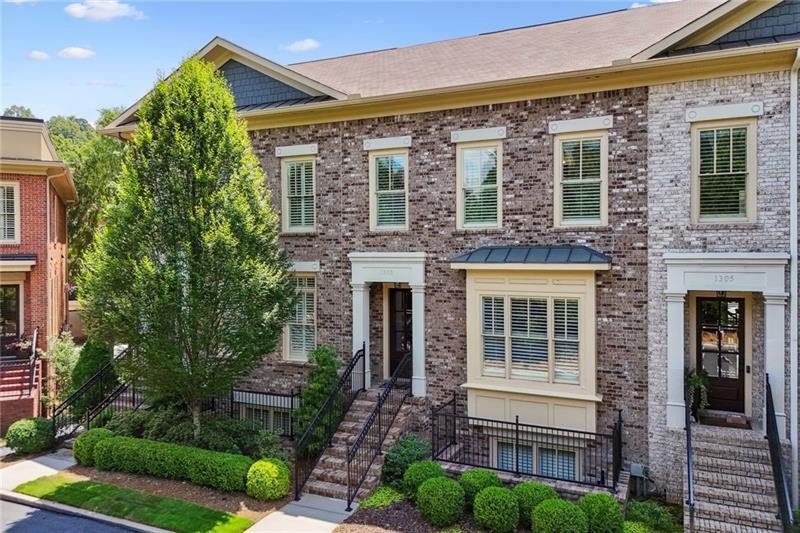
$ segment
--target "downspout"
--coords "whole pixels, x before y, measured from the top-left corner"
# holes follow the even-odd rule
[[[792,466],[791,478],[792,482],[791,491],[792,502],[794,507],[798,507],[798,363],[798,70],[800,70],[800,49],[797,49],[795,59],[790,71],[790,204],[790,360],[790,431]]]

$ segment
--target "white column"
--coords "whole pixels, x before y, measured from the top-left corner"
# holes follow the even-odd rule
[[[412,295],[412,390],[413,396],[423,397],[426,396],[425,354],[425,285],[411,285]]]
[[[667,426],[673,428],[685,428],[684,376],[685,368],[685,361],[684,344],[685,340],[684,321],[684,309],[685,293],[666,293],[667,309]]]
[[[769,376],[770,384],[772,391],[778,428],[781,439],[786,439],[785,387],[785,315],[786,295],[770,295],[764,294],[765,342],[765,371]]]
[[[371,386],[371,376],[369,350],[369,284],[362,284],[352,283],[352,332],[353,346],[352,355],[365,346],[365,372],[364,381],[366,389]],[[357,379],[360,386],[362,372],[362,368],[360,364],[353,370],[354,384]]]

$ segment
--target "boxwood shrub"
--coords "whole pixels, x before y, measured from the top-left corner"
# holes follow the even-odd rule
[[[230,454],[168,443],[125,437],[113,437],[102,440],[95,445],[94,452],[95,466],[99,469],[146,475],[169,479],[187,480],[195,484],[227,492],[245,492],[247,472],[254,461],[246,456]]]
[[[525,482],[519,484],[514,487],[513,492],[517,498],[519,507],[520,525],[526,528],[530,528],[532,511],[542,502],[549,499],[558,499],[559,495],[552,486],[539,482]]]
[[[94,456],[93,454],[96,444],[102,440],[116,436],[113,432],[104,428],[97,428],[88,430],[77,437],[73,444],[73,456],[78,463],[85,466],[94,466]]]
[[[609,494],[605,493],[591,493],[585,495],[579,499],[578,505],[585,514],[589,524],[589,529],[591,533],[621,533],[623,529],[623,517],[619,504],[616,499]]]
[[[627,503],[626,510],[626,520],[643,524],[655,531],[661,531],[668,532],[673,530],[673,519],[671,514],[667,508],[654,501],[640,501],[632,500]]]
[[[254,462],[247,474],[246,492],[250,496],[260,500],[275,500],[283,498],[288,494],[290,485],[289,474],[289,469],[283,461],[276,459],[265,459]]]
[[[409,496],[413,498],[416,496],[418,489],[423,482],[429,479],[437,477],[445,477],[444,469],[436,462],[429,460],[424,460],[411,464],[404,474],[403,479],[405,488]]]
[[[6,432],[5,438],[9,447],[19,454],[35,453],[47,450],[53,446],[53,429],[51,421],[45,418],[38,417],[19,420],[13,423]]]
[[[532,525],[532,530],[538,533],[589,533],[589,528],[588,521],[584,512],[575,504],[566,500],[554,499],[548,499],[539,504],[533,511],[531,519]]]
[[[519,521],[519,509],[517,500],[512,491],[506,488],[497,486],[490,486],[481,490],[474,498],[473,513],[478,524],[492,533],[513,533],[517,528]]]
[[[429,478],[419,486],[417,494],[417,507],[425,521],[434,526],[440,528],[452,525],[459,521],[464,513],[465,501],[463,488],[455,480],[442,476]]]
[[[386,454],[384,465],[382,471],[382,478],[384,483],[402,491],[403,485],[403,476],[408,467],[412,464],[430,457],[431,453],[431,446],[429,442],[422,439],[414,433],[406,433],[402,438],[398,440]]]
[[[465,500],[467,508],[472,508],[475,497],[482,489],[489,487],[502,487],[503,484],[498,475],[494,472],[482,469],[475,469],[462,473],[459,477],[458,481],[464,490],[465,494]]]

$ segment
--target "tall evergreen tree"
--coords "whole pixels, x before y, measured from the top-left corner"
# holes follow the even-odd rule
[[[220,394],[257,366],[266,354],[273,350],[295,299],[288,260],[277,244],[278,218],[272,210],[261,167],[252,152],[244,123],[236,117],[232,96],[224,79],[209,63],[191,58],[172,76],[159,82],[139,110],[139,125],[126,156],[116,197],[105,215],[106,222],[85,260],[80,283],[82,305],[91,336],[129,345],[136,357],[119,369],[124,379],[136,374],[148,392],[161,399],[172,399],[187,407],[199,434],[201,402]]]

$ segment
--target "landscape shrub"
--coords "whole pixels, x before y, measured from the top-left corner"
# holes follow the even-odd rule
[[[111,346],[93,339],[88,339],[80,349],[75,366],[71,369],[70,380],[70,393],[77,389],[96,374],[102,368],[112,360],[112,350]],[[85,391],[83,395],[76,399],[73,410],[84,411],[90,407],[96,405],[104,399],[104,392],[100,386]],[[106,379],[117,381],[116,374]]]
[[[554,499],[548,499],[541,503],[533,510],[531,520],[532,526],[532,530],[538,533],[588,533],[589,529],[588,521],[584,512],[575,504],[566,500]]]
[[[94,461],[93,454],[96,444],[102,440],[116,436],[113,432],[104,428],[97,428],[88,430],[77,437],[73,444],[73,456],[78,463],[85,466],[94,466]]]
[[[302,401],[299,409],[295,410],[293,417],[295,425],[295,435],[302,436],[308,425],[330,395],[339,379],[339,370],[342,364],[333,348],[329,346],[320,346],[308,353],[308,360],[311,367],[309,371],[305,386],[301,392]]]
[[[417,492],[422,483],[429,479],[437,477],[445,477],[444,469],[436,462],[429,460],[423,460],[410,465],[403,476],[404,487],[408,495],[413,498],[416,497]]]
[[[280,499],[284,497],[288,494],[290,486],[289,469],[283,461],[276,459],[263,459],[255,462],[250,468],[247,474],[247,480],[246,489],[248,495],[257,499],[267,501]]]
[[[418,509],[426,522],[436,527],[446,527],[452,525],[460,520],[463,514],[465,505],[464,491],[460,484],[454,480],[446,477],[432,477],[423,482],[419,487],[416,499]]]
[[[494,472],[482,469],[474,469],[463,473],[459,476],[458,480],[465,492],[465,501],[468,509],[472,508],[475,497],[482,489],[489,487],[502,487],[503,484],[498,475]]]
[[[422,439],[414,433],[405,433],[385,455],[385,460],[382,472],[382,478],[384,483],[398,489],[403,489],[403,476],[408,467],[412,464],[430,457],[431,453],[431,447],[430,442]]]
[[[404,500],[405,498],[404,494],[389,485],[383,485],[365,499],[359,503],[358,509],[379,509]]]
[[[609,494],[600,492],[587,494],[579,499],[578,505],[587,517],[590,533],[621,533],[623,528],[624,521],[619,504],[616,499]]]
[[[253,462],[250,458],[240,455],[222,453],[169,443],[126,437],[112,437],[100,441],[94,446],[94,464],[99,469],[146,475],[169,479],[176,479],[190,481],[195,484],[227,492],[245,492],[247,473]]]
[[[506,488],[498,486],[489,486],[479,491],[474,499],[473,512],[475,519],[479,525],[493,533],[513,533],[517,528],[519,521],[519,509],[517,500],[512,491]]]
[[[651,533],[652,531],[648,526],[640,522],[628,521],[623,522],[623,533]]]
[[[44,451],[52,447],[53,443],[53,429],[51,421],[47,419],[39,417],[18,420],[13,423],[6,432],[5,438],[9,447],[19,454],[34,453]]]
[[[667,508],[654,501],[640,501],[632,500],[627,503],[626,510],[626,520],[641,523],[653,530],[668,532],[673,530],[673,519],[671,514]]]
[[[512,491],[518,500],[520,525],[526,528],[530,528],[530,523],[532,511],[542,502],[549,499],[559,499],[559,495],[552,486],[539,482],[526,482],[517,484]]]
[[[131,409],[115,412],[104,427],[110,430],[119,436],[142,438],[144,433],[146,424],[151,415],[149,410],[142,410]]]

